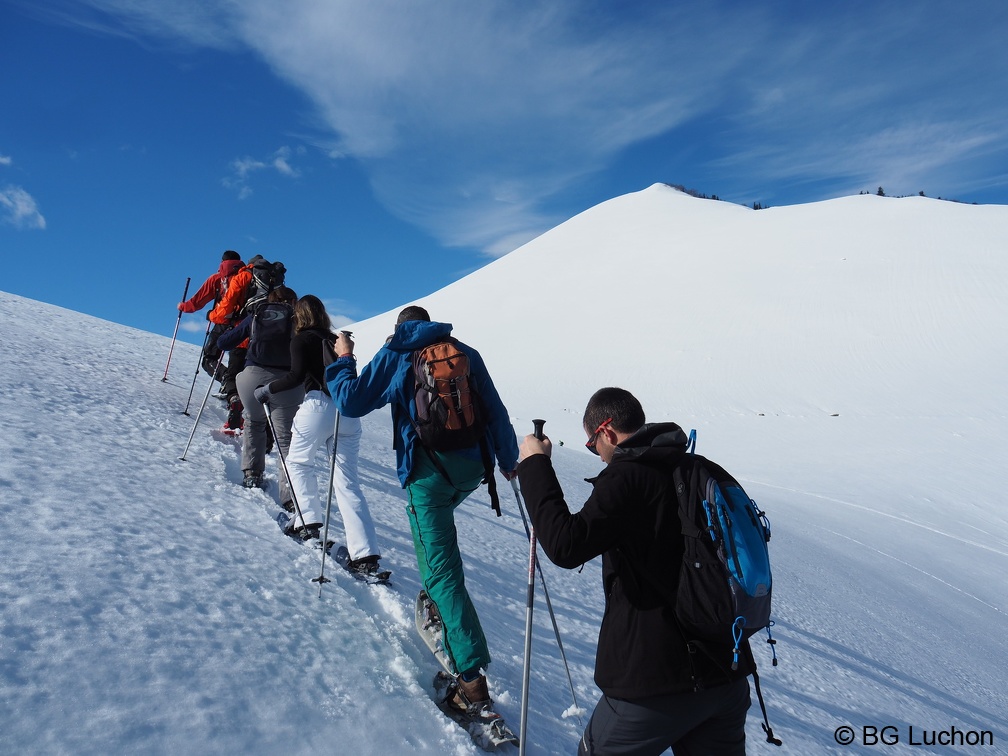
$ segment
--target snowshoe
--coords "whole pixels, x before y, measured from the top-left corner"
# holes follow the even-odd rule
[[[246,472],[243,481],[243,487],[248,488],[253,488],[266,489],[266,483],[262,473],[258,473]]]
[[[332,555],[334,560],[356,579],[371,584],[386,584],[390,581],[391,571],[379,569],[379,556],[369,556],[356,560],[352,560],[346,546],[341,545]]]
[[[459,688],[466,683],[461,683],[453,676],[442,670],[437,672],[434,679],[435,701],[444,714],[467,730],[474,743],[484,750],[492,751],[507,745],[519,745],[519,740],[516,734],[510,729],[501,715],[493,709],[492,701],[488,700],[466,705],[465,711],[458,706],[459,700],[466,701],[465,692]]]

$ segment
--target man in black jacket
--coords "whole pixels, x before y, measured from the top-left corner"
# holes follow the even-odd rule
[[[571,514],[550,461],[551,443],[528,435],[521,446],[518,477],[536,535],[546,555],[561,568],[575,568],[601,554],[605,607],[599,637],[594,678],[603,694],[582,737],[578,754],[658,754],[671,747],[675,755],[745,756],[745,717],[750,704],[747,676],[753,669],[744,658],[737,671],[731,671],[731,649],[688,644],[675,623],[673,605],[684,547],[672,472],[686,453],[687,435],[674,423],[647,424],[640,402],[624,388],[602,388],[590,398],[583,419],[588,448],[608,465],[592,482],[595,490],[579,512]]]

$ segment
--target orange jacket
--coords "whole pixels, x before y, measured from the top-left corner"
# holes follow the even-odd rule
[[[208,319],[212,322],[219,325],[231,325],[238,321],[242,310],[247,300],[249,285],[252,281],[252,270],[253,266],[249,264],[244,266],[227,281],[222,297],[208,315]]]

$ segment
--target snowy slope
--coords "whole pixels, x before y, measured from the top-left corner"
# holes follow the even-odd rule
[[[580,412],[597,386],[620,384],[640,395],[652,420],[671,419],[699,430],[699,449],[735,472],[772,519],[779,667],[757,648],[772,725],[785,742],[780,750],[763,743],[757,714],[749,716],[750,753],[848,753],[875,749],[837,746],[832,735],[841,726],[896,726],[902,744],[885,752],[948,753],[950,748],[908,745],[911,725],[918,740],[935,729],[991,730],[996,742],[983,753],[1008,753],[1005,622],[1008,605],[1008,529],[1000,484],[1006,453],[1004,399],[1008,208],[865,196],[759,211],[691,198],[659,185],[595,207],[424,301],[435,318],[455,322],[457,335],[482,350],[521,435],[539,415],[556,443],[555,462],[573,507],[583,501],[598,461],[581,450]],[[327,566],[332,581],[318,597],[319,555],[283,537],[272,519],[279,509],[269,493],[242,490],[235,446],[210,435],[224,417],[212,398],[185,461],[179,460],[207,385],[200,375],[188,416],[184,416],[198,350],[177,343],[168,383],[161,382],[169,339],[0,293],[0,551],[0,751],[14,753],[473,753],[468,737],[441,717],[426,693],[436,666],[412,631],[411,605],[419,586],[401,492],[394,475],[387,411],[364,420],[361,473],[394,581],[391,589],[363,587]],[[499,480],[505,517],[495,519],[482,492],[459,510],[459,529],[468,575],[495,659],[488,676],[500,709],[517,726],[520,707],[527,544],[509,486]],[[581,729],[540,592],[534,634],[529,753],[573,753]],[[578,574],[544,566],[580,705],[588,712],[598,698],[591,673],[601,604],[597,559]],[[392,328],[394,313],[352,326],[364,360]]]

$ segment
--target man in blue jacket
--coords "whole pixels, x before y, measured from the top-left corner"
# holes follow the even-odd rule
[[[424,308],[410,305],[399,314],[394,334],[358,375],[351,338],[342,332],[334,345],[338,358],[326,370],[325,378],[339,413],[349,417],[360,417],[391,403],[399,481],[408,493],[407,509],[422,583],[442,618],[444,648],[459,675],[452,703],[462,710],[491,703],[486,680],[481,670],[491,662],[486,640],[477,614],[466,588],[454,520],[454,509],[481,484],[486,470],[479,445],[451,452],[434,452],[422,444],[416,430],[417,415],[412,355],[417,350],[450,338],[452,324],[433,322]],[[508,414],[477,350],[457,341],[454,345],[469,358],[470,378],[487,418],[486,442],[506,479],[513,477],[518,457],[517,441]]]

